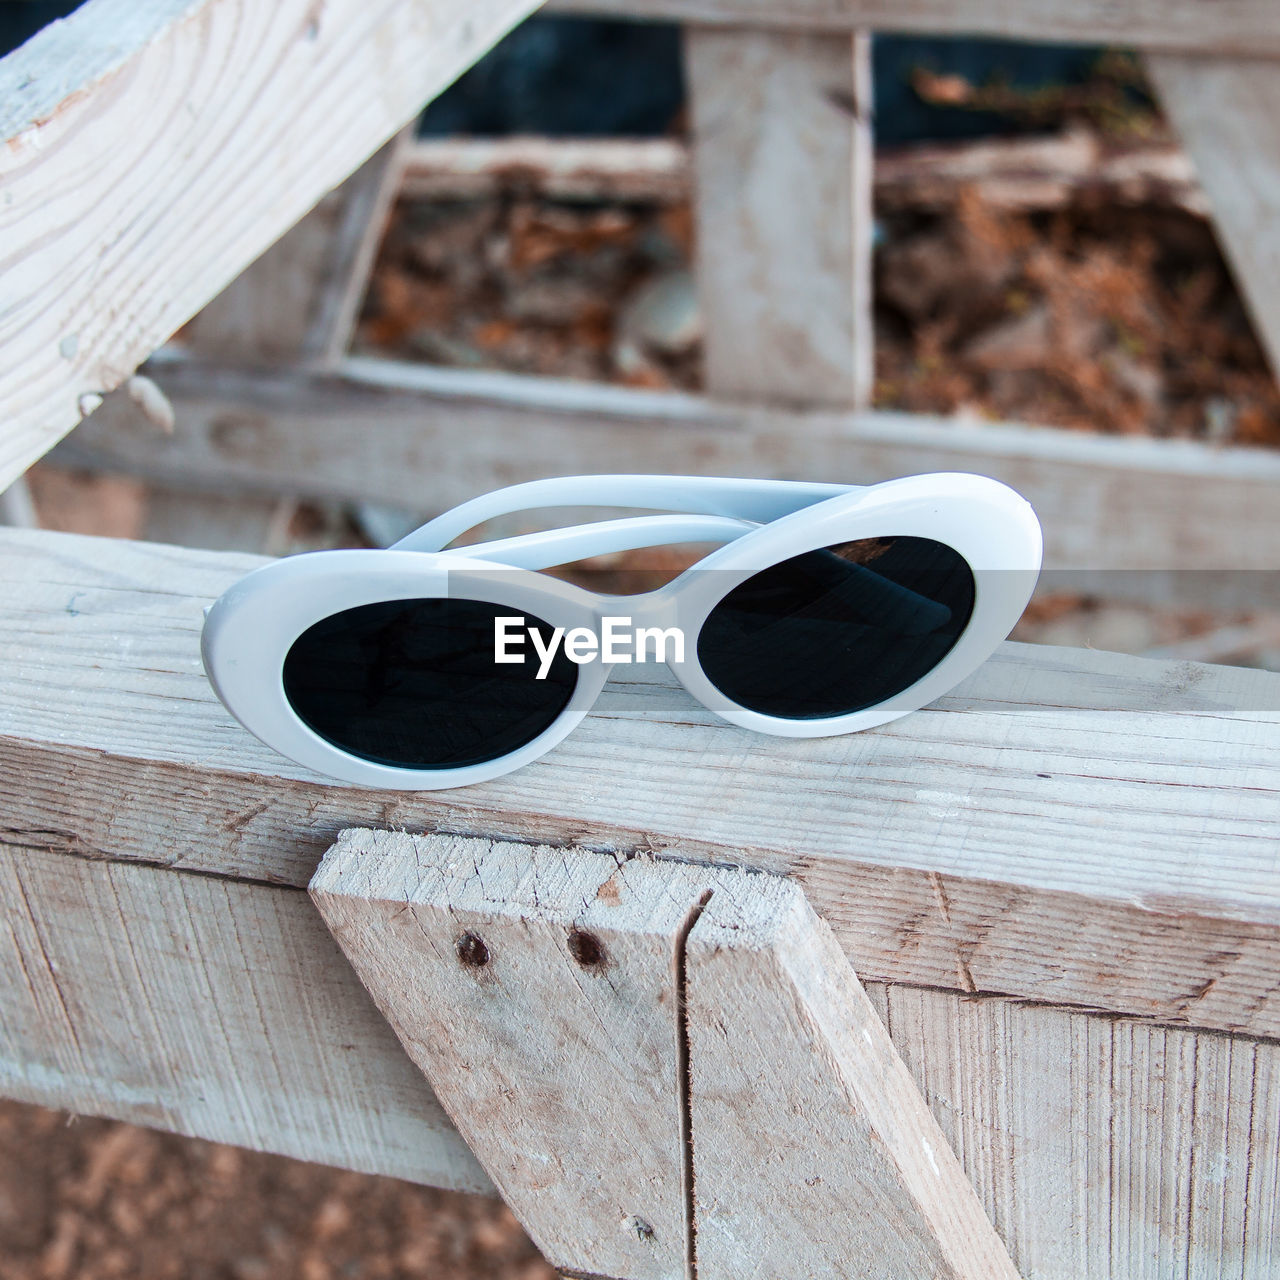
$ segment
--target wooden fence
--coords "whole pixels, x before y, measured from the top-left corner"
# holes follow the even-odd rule
[[[362,825],[587,847],[770,870],[798,880],[865,982],[896,1047],[1023,1276],[1043,1280],[1280,1277],[1280,675],[1012,644],[940,704],[877,731],[786,748],[716,723],[660,678],[618,680],[579,732],[538,765],[480,788],[404,796],[329,785],[259,746],[226,717],[199,667],[201,611],[253,558],[32,532],[3,531],[1,611],[0,1090],[10,1096],[467,1190],[489,1181],[301,892],[338,831]],[[67,457],[185,483],[443,505],[490,485],[559,471],[653,469],[866,480],[941,467],[982,471],[1016,483],[1039,508],[1056,568],[1280,569],[1280,462],[1272,452],[945,422],[869,410],[871,159],[866,30],[878,27],[1136,43],[1193,156],[1264,343],[1280,355],[1279,11],[1267,0],[1009,0],[560,0],[556,7],[685,22],[707,361],[706,395],[671,395],[361,361],[344,354],[379,218],[400,179],[396,137],[430,98],[535,6],[530,0],[279,0],[94,0],[0,63],[0,486],[93,414],[59,450]],[[164,353],[147,367],[178,416],[167,440],[115,388],[201,308],[188,351]]]

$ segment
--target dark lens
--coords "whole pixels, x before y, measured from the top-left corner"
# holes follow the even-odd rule
[[[697,648],[700,664],[711,682],[731,700],[751,710],[779,718],[806,719],[834,717],[870,707],[910,687],[946,656],[971,618],[975,582],[967,562],[950,546],[922,537],[889,537],[854,541],[808,552],[766,569],[737,586],[713,609],[700,631]]]
[[[385,602],[348,609],[314,624],[292,644],[283,666],[284,690],[295,712],[315,732],[339,748],[373,762],[400,767],[457,768],[498,758],[533,740],[553,722],[569,702],[576,684],[577,668],[560,647],[544,679],[536,678],[540,663],[530,638],[526,636],[522,663],[495,663],[494,618],[518,616],[512,607],[468,600],[428,599]],[[553,632],[549,623],[522,615],[523,626],[536,628],[548,646]]]

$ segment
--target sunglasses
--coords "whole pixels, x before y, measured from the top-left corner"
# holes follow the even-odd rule
[[[205,669],[222,702],[243,726],[282,755],[346,783],[396,789],[439,789],[476,783],[512,771],[549,751],[579,723],[617,662],[664,660],[692,696],[735,725],[782,737],[834,736],[886,723],[937,699],[980,665],[1011,630],[1030,598],[1041,565],[1041,529],[1031,506],[1010,488],[982,476],[946,473],[908,477],[871,486],[676,476],[573,476],[529,482],[486,494],[438,516],[388,549],[306,553],[265,565],[231,586],[207,612],[201,645]],[[657,590],[627,595],[594,592],[536,571],[629,549],[712,542],[717,548]],[[492,518],[542,507],[621,507],[669,513],[607,520],[444,550],[457,536]]]

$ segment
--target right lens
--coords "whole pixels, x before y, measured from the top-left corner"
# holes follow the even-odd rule
[[[316,623],[296,639],[285,659],[282,674],[285,694],[297,715],[321,737],[350,754],[376,763],[407,768],[458,768],[499,758],[535,739],[555,721],[573,697],[578,667],[559,648],[544,679],[537,678],[540,663],[527,635],[521,663],[495,662],[495,618],[518,616],[510,606],[460,599],[423,599],[381,602],[345,610]],[[554,629],[543,620],[524,615],[521,622],[539,632],[548,647]]]
[[[725,696],[744,707],[779,719],[833,718],[878,704],[915,684],[947,655],[969,622],[975,597],[974,577],[967,562],[953,547],[927,538],[902,536],[852,541],[804,553],[756,573],[727,594],[708,615],[698,636],[698,660],[705,674]]]

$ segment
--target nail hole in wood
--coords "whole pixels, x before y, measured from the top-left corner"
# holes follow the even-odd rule
[[[582,966],[588,968],[603,966],[606,962],[606,952],[603,944],[597,936],[587,931],[574,929],[569,932],[568,948],[575,961]]]
[[[476,934],[467,931],[456,940],[455,948],[459,959],[464,966],[475,968],[483,967],[488,964],[490,957],[488,948],[484,941]]]

